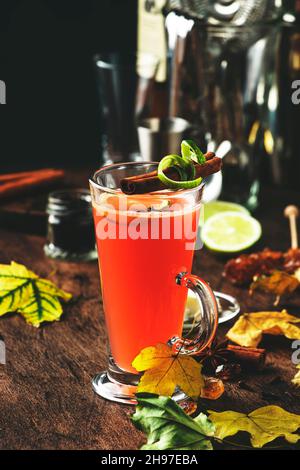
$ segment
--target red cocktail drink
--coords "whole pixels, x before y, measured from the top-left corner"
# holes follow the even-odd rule
[[[132,361],[143,348],[162,342],[166,343],[172,336],[181,336],[187,290],[173,282],[179,272],[190,272],[192,264],[200,207],[199,203],[191,208],[184,198],[179,199],[172,204],[165,196],[161,200],[158,196],[148,197],[147,201],[121,195],[105,198],[105,203],[94,204],[94,214],[104,310],[112,355],[118,366],[125,371],[136,372],[131,365]],[[162,207],[166,203],[164,212],[155,209]],[[134,211],[134,207],[138,206],[140,211]]]
[[[93,380],[94,390],[103,397],[119,402],[134,403],[136,387],[139,376],[132,366],[133,361],[143,348],[172,340],[172,344],[176,347],[180,344],[180,351],[184,354],[194,354],[208,345],[214,336],[217,324],[217,309],[214,295],[208,285],[196,276],[190,275],[196,239],[203,185],[189,190],[172,191],[164,190],[150,194],[126,195],[119,189],[122,178],[151,172],[158,167],[155,163],[127,163],[108,166],[98,170],[90,181],[99,263],[104,312],[108,333],[111,354],[107,371],[96,375]],[[181,339],[187,287],[194,291],[202,305],[201,312],[201,320],[198,326],[199,333],[195,339],[182,343]]]

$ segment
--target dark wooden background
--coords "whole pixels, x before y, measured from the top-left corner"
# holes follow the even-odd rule
[[[0,232],[0,262],[8,263],[12,260],[23,263],[42,276],[47,276],[64,289],[73,293],[73,299],[66,307],[61,321],[36,328],[28,326],[18,314],[9,314],[0,319],[0,333],[5,341],[7,352],[7,365],[0,370],[0,449],[137,449],[145,439],[130,422],[132,408],[105,401],[93,393],[91,386],[92,375],[106,368],[107,343],[100,292],[97,262],[77,264],[50,260],[43,255],[44,237],[24,233],[30,226],[20,228],[23,232],[8,230],[2,225]],[[249,412],[257,407],[269,404],[277,404],[290,411],[300,413],[300,392],[290,382],[296,371],[291,361],[291,341],[281,337],[269,337],[264,339],[262,345],[268,349],[267,366],[262,372],[252,372],[240,377],[232,383],[227,382],[225,394],[217,401],[201,401],[201,407],[218,410],[233,410]],[[257,215],[263,226],[263,239],[258,247],[267,246],[276,249],[286,249],[289,244],[288,222],[283,218],[283,208],[288,203],[300,204],[300,194],[273,190],[264,192],[261,199],[261,207]],[[250,299],[246,290],[233,287],[222,276],[224,261],[204,249],[195,255],[194,272],[210,282],[213,288],[235,295],[241,303],[243,312],[271,309],[272,298],[258,294]],[[291,314],[300,314],[300,297],[295,295],[293,303],[287,307]],[[86,185],[88,177],[81,173],[76,182]],[[219,327],[219,336],[223,335],[232,323]]]
[[[52,166],[96,166],[101,156],[101,108],[93,58],[95,54],[110,51],[134,51],[136,47],[137,25],[137,0],[0,0],[0,80],[5,80],[7,95],[7,106],[0,106],[0,172]]]

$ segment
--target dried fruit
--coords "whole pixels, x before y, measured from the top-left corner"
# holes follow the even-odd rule
[[[247,285],[251,283],[255,275],[268,274],[276,269],[282,269],[284,257],[282,252],[270,250],[267,248],[262,251],[248,255],[242,255],[228,261],[225,266],[223,275],[231,282],[238,285]]]
[[[217,378],[207,377],[206,379],[205,377],[205,382],[204,386],[201,391],[201,398],[203,398],[213,400],[217,400],[224,392],[224,386],[223,381]]]

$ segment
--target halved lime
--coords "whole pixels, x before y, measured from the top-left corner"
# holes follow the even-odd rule
[[[211,216],[203,225],[201,233],[201,237],[206,247],[214,251],[225,253],[235,253],[246,249],[252,246],[260,237],[262,232],[260,223],[256,219],[245,213],[230,211],[225,211]]]
[[[239,204],[225,201],[217,200],[215,201],[211,201],[204,204],[203,210],[204,222],[205,222],[212,216],[218,213],[228,211],[241,212],[250,215],[249,211],[246,208]]]

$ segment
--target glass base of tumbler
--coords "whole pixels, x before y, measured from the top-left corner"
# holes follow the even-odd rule
[[[113,381],[109,376],[109,372],[105,371],[94,376],[92,380],[92,385],[93,389],[98,395],[107,400],[125,404],[130,405],[136,405],[137,401],[135,395],[137,391],[137,386],[128,385],[123,383]],[[173,400],[179,403],[190,399],[186,396],[183,392],[177,391],[172,397]]]
[[[101,397],[114,402],[122,403],[130,405],[134,405],[137,403],[135,397],[137,386],[129,385],[113,381],[109,376],[108,372],[103,372],[94,376],[92,380],[92,386],[94,391]]]
[[[135,395],[137,391],[137,386],[140,376],[140,375],[127,372],[122,370],[116,365],[111,356],[109,358],[109,366],[107,371],[104,371],[94,376],[92,383],[93,390],[100,396],[108,400],[129,405],[136,405],[137,403]],[[172,397],[177,403],[187,399],[187,396],[178,390]]]
[[[93,378],[92,383],[93,388],[96,393],[105,399],[121,403],[130,404],[136,404],[135,394],[137,390],[137,386],[140,376],[139,374],[136,374],[125,371],[118,367],[111,354],[109,354],[108,365],[108,369],[98,374]]]

